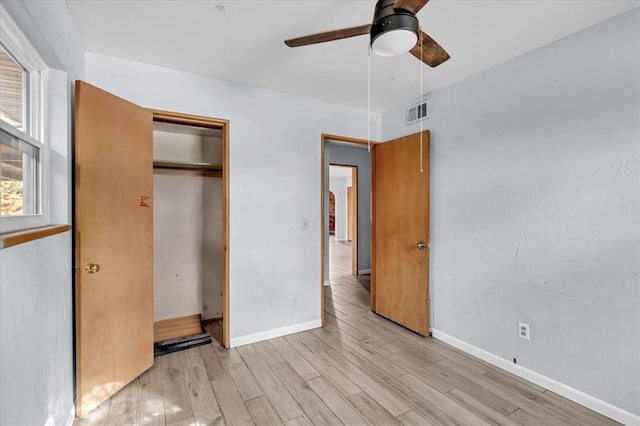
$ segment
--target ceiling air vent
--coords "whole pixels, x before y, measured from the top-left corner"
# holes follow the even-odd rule
[[[420,103],[414,105],[407,108],[406,113],[406,124],[409,125],[419,121],[423,119],[429,119],[429,106],[430,100],[426,99]]]

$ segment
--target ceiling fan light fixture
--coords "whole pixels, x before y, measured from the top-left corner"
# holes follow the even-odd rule
[[[386,56],[386,57],[399,55],[407,52],[416,45],[418,38],[414,32],[406,29],[399,29],[397,30],[388,31],[380,35],[373,41],[371,46],[373,51],[380,56]]]
[[[381,56],[393,56],[405,53],[412,49],[416,44],[418,40],[419,25],[416,17],[412,14],[397,13],[383,18],[373,23],[371,30],[371,49],[377,54]]]

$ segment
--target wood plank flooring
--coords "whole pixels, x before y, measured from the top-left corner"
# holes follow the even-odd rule
[[[350,246],[331,240],[332,265],[331,286],[326,292],[326,327],[227,350],[217,344],[202,346],[156,358],[154,366],[83,419],[77,419],[74,425],[340,425],[585,425],[612,425],[617,423],[540,387],[502,371],[432,338],[423,338],[369,311],[369,278],[350,276]]]

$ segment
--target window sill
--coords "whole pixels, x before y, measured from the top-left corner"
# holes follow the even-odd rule
[[[65,232],[71,229],[71,225],[51,225],[47,226],[35,228],[14,232],[9,232],[4,234],[0,234],[0,250],[35,240],[47,237]]]

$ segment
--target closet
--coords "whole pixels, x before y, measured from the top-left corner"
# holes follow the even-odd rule
[[[212,338],[222,343],[224,261],[223,178],[223,130],[157,121],[153,123],[153,175],[154,291],[154,339],[157,351],[161,343],[169,341],[182,346],[208,342],[203,326],[208,330]]]

